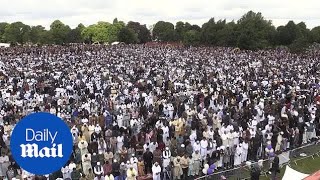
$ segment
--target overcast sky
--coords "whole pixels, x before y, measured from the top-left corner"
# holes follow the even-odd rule
[[[201,25],[212,17],[216,19],[238,20],[243,14],[250,10],[261,12],[266,19],[272,20],[273,24],[277,26],[286,24],[290,20],[294,20],[296,23],[302,21],[306,23],[308,28],[312,28],[316,26],[320,25],[320,0],[0,0],[0,22],[4,21],[9,22],[21,21],[30,25],[42,25],[48,28],[51,22],[58,19],[74,28],[80,23],[87,25],[93,24],[99,21],[106,21],[111,22],[116,17],[120,20],[127,22],[131,20],[140,22],[149,26],[156,23],[159,20],[169,21],[175,24],[179,20]]]

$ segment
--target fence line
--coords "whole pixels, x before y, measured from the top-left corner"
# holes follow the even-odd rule
[[[318,146],[320,141],[319,140],[314,142],[313,142],[300,147],[295,148],[284,152],[278,155],[279,156],[281,156],[287,160],[287,161],[281,163],[280,166],[281,167],[288,165],[292,162],[294,162],[297,166],[297,162],[302,160],[308,158],[312,157],[314,160],[314,156],[317,155],[319,158],[320,156],[320,147],[315,153],[311,153],[310,155],[296,159],[289,159],[293,156],[295,156],[294,154],[301,150],[306,150],[311,147],[316,146]],[[210,175],[206,175],[196,178],[196,180],[209,179],[215,176],[216,176],[220,175],[220,179],[224,174],[228,173],[233,172],[239,171],[237,170],[247,169],[247,171],[250,171],[250,167],[253,165],[258,164],[262,164],[262,168],[260,169],[265,169],[264,171],[261,171],[261,175],[262,174],[267,177],[267,173],[270,167],[270,163],[270,159],[262,159],[257,162],[251,162],[251,164],[249,165],[245,164],[235,168],[222,171],[216,172]],[[289,153],[289,158],[288,158],[283,154],[285,153]],[[263,165],[265,165],[269,166],[266,170],[266,167]],[[241,179],[249,179],[247,178],[238,178]],[[238,173],[231,173],[233,174],[237,174]],[[243,173],[238,174],[240,175]],[[267,164],[265,163],[268,162]]]

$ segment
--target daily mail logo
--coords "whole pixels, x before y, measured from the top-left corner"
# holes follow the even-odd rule
[[[36,157],[34,158],[41,157],[39,158],[49,157],[47,158],[54,157],[58,157],[62,158],[63,154],[62,150],[63,144],[58,144],[57,146],[54,142],[57,136],[58,132],[55,132],[53,136],[49,129],[44,129],[42,133],[42,131],[34,131],[33,129],[27,128],[26,131],[26,141],[29,142],[37,141],[38,142],[44,141],[48,141],[52,143],[52,148],[46,147],[39,149],[39,147],[36,143],[30,144],[22,144],[20,145],[21,149],[21,156],[25,158],[26,157],[31,157],[29,158]]]
[[[47,113],[34,113],[27,116],[20,121],[16,126],[13,131],[10,146],[15,148],[11,148],[12,153],[13,157],[18,164],[22,168],[27,171],[34,174],[41,175],[49,174],[55,172],[59,170],[66,164],[69,159],[72,152],[73,143],[70,128],[65,124],[63,120],[54,115]]]

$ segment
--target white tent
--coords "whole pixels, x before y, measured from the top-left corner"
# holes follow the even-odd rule
[[[112,45],[117,45],[121,42],[114,42],[112,43],[110,44]]]
[[[0,47],[10,47],[10,44],[8,43],[0,43]]]
[[[301,180],[310,175],[306,174],[305,174],[297,171],[293,169],[288,166],[286,166],[286,169],[283,177],[282,180]]]

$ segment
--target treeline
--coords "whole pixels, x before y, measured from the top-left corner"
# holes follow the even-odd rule
[[[304,21],[296,24],[292,21],[283,26],[275,27],[270,20],[266,20],[261,13],[257,13],[250,11],[241,17],[238,21],[226,22],[226,20],[216,20],[212,18],[201,26],[193,25],[187,22],[177,22],[175,25],[169,22],[159,21],[150,29],[138,22],[131,21],[126,24],[122,21],[115,19],[112,23],[101,21],[87,27],[80,23],[76,28],[72,29],[58,20],[54,21],[50,26],[50,30],[46,30],[43,26],[29,26],[21,22],[7,23],[0,23],[0,41],[8,43],[17,44],[33,43],[34,44],[55,44],[78,43],[110,43],[118,41],[126,43],[145,43],[151,40],[165,42],[180,42],[186,45],[198,46],[196,45],[238,47],[242,49],[249,49],[253,50],[278,47],[279,46],[285,46],[294,51],[298,51],[302,50],[313,43],[320,43],[320,26],[308,30]]]

